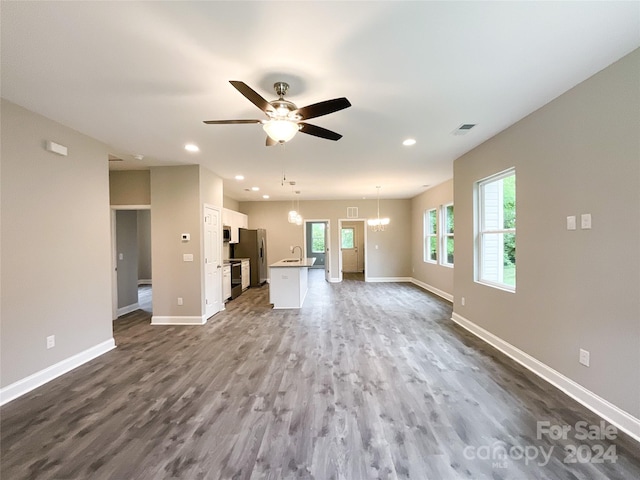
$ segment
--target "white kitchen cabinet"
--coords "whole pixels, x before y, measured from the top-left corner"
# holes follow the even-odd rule
[[[249,287],[250,283],[250,260],[242,260],[241,264],[242,274],[242,289],[243,291],[247,289]]]
[[[229,209],[223,208],[222,215],[222,224],[231,228],[231,234],[229,243],[239,243],[239,228],[248,228],[248,216],[239,212],[234,211]]]
[[[232,286],[231,277],[231,265],[223,265],[223,276],[222,280],[223,292],[223,302],[231,298],[231,284]]]

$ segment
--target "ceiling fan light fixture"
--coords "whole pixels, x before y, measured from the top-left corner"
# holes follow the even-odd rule
[[[297,123],[288,120],[276,119],[272,119],[263,124],[263,129],[271,139],[279,143],[284,143],[290,141],[298,131],[299,127]]]

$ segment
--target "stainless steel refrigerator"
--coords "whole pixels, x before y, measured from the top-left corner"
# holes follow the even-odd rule
[[[267,252],[266,233],[266,229],[245,229],[239,228],[239,242],[234,245],[234,258],[250,258],[250,287],[256,287],[265,283],[267,279],[267,262],[266,258]]]

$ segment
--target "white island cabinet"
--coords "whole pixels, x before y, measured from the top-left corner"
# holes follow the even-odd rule
[[[285,259],[270,265],[270,282],[269,286],[270,298],[270,303],[274,304],[274,309],[288,309],[301,308],[307,293],[308,287],[308,268],[314,264],[316,258],[307,258],[303,259]]]

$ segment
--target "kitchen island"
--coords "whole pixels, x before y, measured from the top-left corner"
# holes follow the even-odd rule
[[[308,287],[308,268],[314,264],[316,258],[305,258],[301,259],[284,259],[270,265],[270,284],[269,288],[270,298],[270,303],[274,304],[274,309],[286,309],[301,308],[307,293]]]

